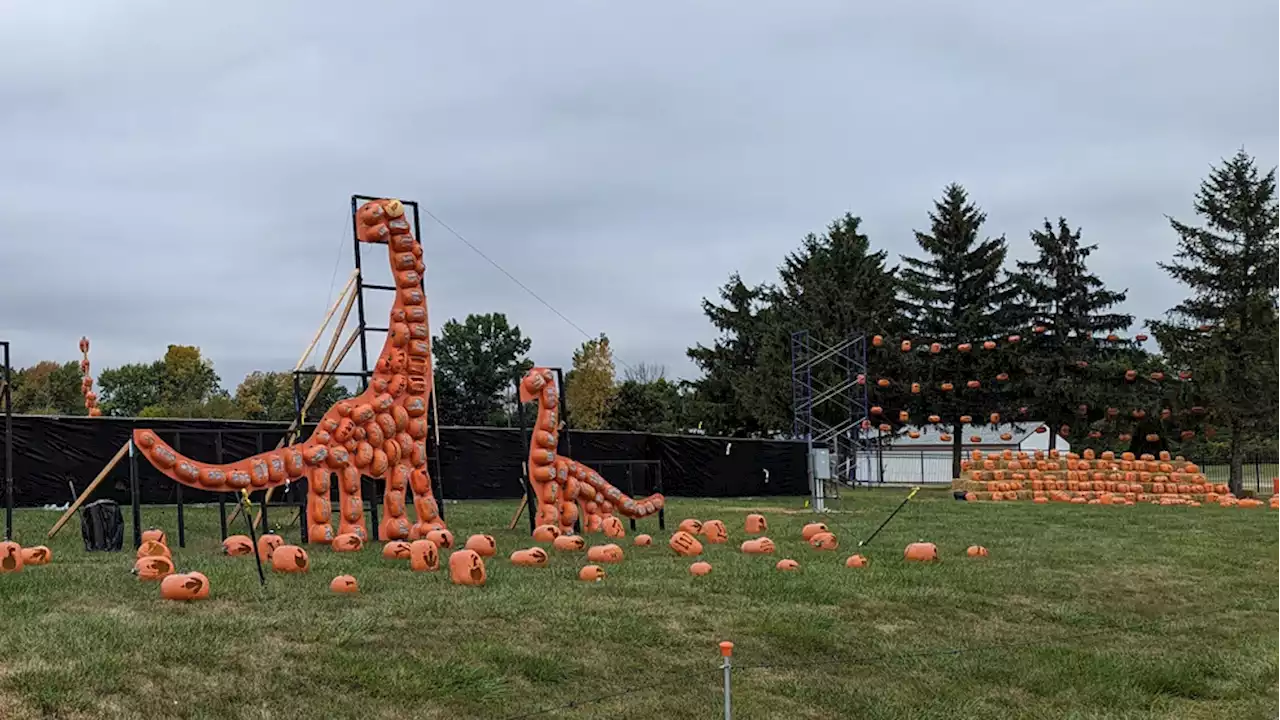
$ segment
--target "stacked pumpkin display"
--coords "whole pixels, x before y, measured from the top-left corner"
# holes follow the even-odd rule
[[[1091,449],[1082,454],[1036,451],[1034,455],[1006,450],[999,454],[984,455],[980,450],[973,450],[969,459],[961,462],[962,477],[953,481],[953,490],[962,491],[967,501],[1005,501],[1030,500],[1035,503],[1064,502],[1077,504],[1130,505],[1143,501],[1163,505],[1198,505],[1214,502],[1222,506],[1252,507],[1262,505],[1258,501],[1236,499],[1225,484],[1211,483],[1195,464],[1163,451],[1160,456],[1123,454],[1118,460],[1110,450],[1097,457]]]

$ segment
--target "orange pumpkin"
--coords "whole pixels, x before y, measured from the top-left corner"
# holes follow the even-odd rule
[[[747,554],[772,554],[775,550],[775,546],[772,540],[766,537],[762,537],[746,541],[741,545],[741,551]]]
[[[35,546],[21,549],[21,558],[24,566],[36,566],[48,564],[52,558],[52,552],[47,546]]]
[[[681,529],[674,533],[669,541],[669,547],[678,555],[686,557],[700,555],[703,550],[702,544],[690,533]]]
[[[597,565],[587,565],[580,570],[578,576],[579,580],[586,582],[598,582],[603,580],[606,576],[604,569]]]
[[[411,546],[408,542],[396,540],[388,542],[383,546],[382,557],[386,559],[399,560],[411,559]]]
[[[616,516],[610,515],[603,518],[601,525],[602,530],[606,537],[613,538],[621,538],[625,537],[625,528],[623,522]]]
[[[872,406],[870,409],[870,413],[873,415],[879,415],[883,414],[883,408],[879,406]]]
[[[136,561],[132,571],[139,579],[144,581],[159,580],[174,573],[174,567],[170,558],[159,556],[142,557]]]
[[[344,533],[336,536],[330,544],[334,552],[355,552],[361,550],[363,546],[363,540],[357,533]]]
[[[916,394],[920,394],[922,389],[920,383],[917,382],[913,382],[910,387],[911,393]]]
[[[154,541],[144,541],[139,547],[136,553],[136,558],[155,556],[172,557],[169,548],[164,544]]]
[[[469,537],[464,546],[465,549],[473,551],[483,557],[491,557],[497,554],[496,542],[492,536],[485,534],[476,534]]]
[[[193,572],[184,574],[172,574],[162,578],[160,586],[160,594],[163,599],[182,601],[189,601],[207,598],[209,593],[209,584],[207,578],[202,574]]]
[[[776,563],[775,568],[780,571],[798,571],[800,566],[798,562],[792,559],[782,559]]]
[[[250,538],[245,535],[230,535],[222,543],[223,553],[229,556],[241,556],[253,553],[253,544]]]
[[[283,540],[279,535],[272,533],[265,533],[257,539],[257,550],[260,561],[264,564],[269,564],[275,549],[279,548],[283,544]],[[315,537],[310,534],[309,537]]]
[[[544,524],[536,527],[533,532],[533,539],[537,542],[553,542],[561,533],[558,527],[554,525]]]
[[[950,382],[944,382],[940,384],[940,389],[944,392],[949,392],[954,389],[954,385]]]
[[[921,542],[908,544],[904,552],[904,557],[906,561],[917,562],[932,562],[938,560],[938,551],[935,543]]]
[[[689,570],[692,575],[699,576],[703,576],[708,574],[712,571],[712,567],[710,563],[703,561],[692,563]]]
[[[989,341],[984,341],[983,346],[984,350],[992,350],[996,348],[996,343],[993,341],[987,340]]]
[[[430,540],[436,544],[439,549],[451,549],[454,545],[454,537],[450,530],[444,529],[439,529],[428,532],[425,539]]]
[[[960,418],[960,422],[964,424],[968,424],[972,423],[972,417],[969,415],[961,415]]]
[[[575,535],[562,535],[555,538],[553,542],[553,548],[560,551],[581,551],[585,546],[585,541],[582,537]]]
[[[885,378],[879,378],[876,384],[880,387],[885,388],[889,387],[891,383],[889,379]]]
[[[677,529],[692,535],[696,535],[702,532],[702,523],[696,519],[689,518],[681,521]]]
[[[433,541],[426,539],[419,539],[410,542],[410,569],[416,572],[429,571],[437,571],[440,566],[439,548]]]
[[[970,343],[962,343],[957,346],[958,351],[962,353],[966,353],[970,351],[972,347]]]
[[[746,532],[752,534],[763,534],[768,530],[766,518],[762,515],[753,513],[746,516],[745,527]]]
[[[727,542],[727,528],[723,522],[719,520],[710,520],[703,523],[702,530],[702,535],[707,542],[714,544],[719,544]]]
[[[968,557],[984,557],[988,555],[988,550],[984,546],[976,545],[968,546],[966,553]]]
[[[623,551],[620,546],[613,544],[607,544],[589,547],[587,550],[587,559],[589,562],[602,563],[617,563],[623,561]]]
[[[816,534],[829,532],[828,527],[823,523],[808,523],[803,527],[801,535],[803,540],[808,541]]]
[[[863,568],[869,565],[869,559],[860,554],[854,554],[847,558],[844,565],[848,568]]]
[[[996,375],[996,380],[1000,382],[1007,382],[1009,379],[1009,375],[1005,372],[1001,372]]]
[[[640,534],[635,537],[633,541],[633,545],[638,546],[648,546],[652,545],[652,537],[647,534]]]
[[[144,542],[148,541],[152,541],[167,545],[167,538],[165,532],[162,530],[155,527],[142,531],[141,538]]]
[[[884,340],[881,335],[874,335],[872,339],[872,345],[875,347],[882,347]]]
[[[900,422],[908,422],[909,418],[909,413],[904,410],[899,412],[898,418]]]
[[[942,420],[939,415],[931,415],[927,418],[929,422],[934,424],[938,423]]]
[[[910,341],[905,340],[901,342],[900,348],[902,352],[910,352],[912,345]]]
[[[929,347],[930,352],[933,354],[937,354],[942,350],[940,343],[934,342]]]
[[[818,550],[834,550],[838,548],[838,541],[834,534],[827,532],[823,532],[814,535],[809,538],[809,544],[814,548]]]
[[[279,545],[271,555],[271,563],[272,569],[278,572],[290,573],[305,572],[309,571],[309,559],[306,551],[299,546],[287,545]]]
[[[1007,337],[1008,342],[1016,344],[1016,343],[1020,342],[1020,335],[1011,335]]]
[[[352,575],[339,575],[332,579],[329,586],[330,591],[336,593],[350,594],[359,593],[358,581]]]
[[[486,573],[483,558],[473,550],[462,549],[452,553],[449,559],[450,578],[453,584],[476,586],[485,585]]]
[[[545,567],[549,561],[549,556],[546,551],[539,547],[530,548],[516,551],[511,554],[510,558],[511,564],[521,567]]]
[[[977,380],[971,380],[966,382],[966,387],[970,389],[977,389],[981,387],[981,382]]]
[[[22,548],[18,543],[9,541],[0,542],[0,573],[20,572],[24,566],[24,561],[22,555]]]
[[[948,442],[952,440],[952,436],[946,433],[939,434],[939,440],[943,442]]]
[[[1000,413],[996,412],[990,414],[990,423],[994,425],[999,424],[1001,417]]]

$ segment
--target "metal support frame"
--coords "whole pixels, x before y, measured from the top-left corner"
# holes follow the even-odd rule
[[[825,511],[826,500],[839,498],[837,487],[814,478],[814,445],[829,448],[833,469],[832,477],[839,483],[855,488],[858,482],[858,459],[860,455],[870,456],[871,444],[860,429],[863,421],[869,419],[867,347],[866,336],[858,331],[831,346],[815,338],[806,329],[792,332],[793,435],[806,441],[808,453],[807,468],[814,511]]]
[[[12,411],[12,374],[10,360],[10,342],[0,341],[3,357],[3,374],[0,378],[0,402],[3,406],[4,424],[4,468],[3,472],[5,500],[5,541],[11,541],[13,536],[14,485],[12,446],[13,442]]]

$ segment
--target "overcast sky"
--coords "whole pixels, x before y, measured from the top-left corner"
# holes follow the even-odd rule
[[[1194,192],[1211,165],[1243,146],[1269,167],[1277,163],[1277,3],[1273,0],[1110,2],[687,2],[136,2],[8,1],[0,5],[0,336],[12,342],[14,364],[76,359],[79,336],[92,338],[95,369],[158,358],[169,343],[199,345],[232,391],[248,370],[290,370],[352,266],[348,197],[357,192],[418,200],[589,333],[607,332],[621,361],[663,363],[671,376],[694,376],[685,348],[715,338],[698,305],[737,270],[750,282],[771,280],[783,255],[845,210],[861,216],[874,244],[897,255],[917,250],[912,237],[946,182],[961,182],[987,213],[990,235],[1007,234],[1015,257],[1029,254],[1027,234],[1047,216],[1064,215],[1100,248],[1090,263],[1103,280],[1130,291],[1126,310],[1141,318],[1158,316],[1183,294],[1154,264],[1176,245],[1164,214],[1188,218]],[[473,313],[504,311],[531,339],[538,364],[565,364],[583,336],[441,227],[423,222],[432,326]],[[370,282],[386,282],[385,256],[369,251]],[[371,304],[370,325],[385,325],[384,302]]]

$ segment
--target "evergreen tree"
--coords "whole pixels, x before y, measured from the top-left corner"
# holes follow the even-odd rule
[[[1199,227],[1169,220],[1179,238],[1175,261],[1160,264],[1174,279],[1187,286],[1192,295],[1169,311],[1165,322],[1148,321],[1162,349],[1174,365],[1191,372],[1207,403],[1210,422],[1223,425],[1229,430],[1230,488],[1237,494],[1242,490],[1242,464],[1245,451],[1265,441],[1273,443],[1277,433],[1277,326],[1278,216],[1276,194],[1276,168],[1261,176],[1253,159],[1242,150],[1221,165],[1213,168],[1196,195],[1194,208],[1205,224]]]
[[[744,401],[757,391],[753,381],[759,376],[758,363],[767,339],[771,310],[766,301],[768,288],[747,286],[735,272],[718,293],[725,304],[719,305],[705,298],[702,302],[703,311],[721,334],[709,348],[699,344],[687,350],[687,355],[702,369],[703,377],[691,383],[696,395],[690,407],[696,421],[709,434],[737,437],[757,436],[767,429],[755,415],[747,411]]]
[[[1000,413],[1006,421],[1012,413],[1007,381],[996,379],[1000,373],[1009,373],[1009,356],[998,347],[1014,334],[1020,318],[1014,304],[1018,291],[1017,283],[1003,270],[1008,248],[1004,237],[983,239],[978,238],[986,215],[969,200],[966,191],[958,184],[950,184],[930,214],[930,232],[915,232],[915,239],[925,254],[922,258],[904,257],[899,277],[901,282],[900,304],[915,339],[912,381],[919,382],[921,392],[912,394],[912,415],[918,423],[922,416],[937,415],[952,434],[953,477],[959,477],[964,416],[972,417],[975,424],[985,424],[992,413]],[[895,346],[882,348],[872,360],[872,374],[900,350]],[[985,341],[997,342],[996,350],[982,349]],[[894,378],[895,387],[901,387],[908,379]],[[931,352],[933,343],[940,345],[940,352]],[[944,382],[952,385],[952,390],[942,390]]]
[[[1017,281],[1021,297],[1016,309],[1022,313],[1020,325],[1034,329],[1021,346],[1022,388],[1031,416],[1053,428],[1048,447],[1055,448],[1061,427],[1074,428],[1069,436],[1075,445],[1086,432],[1095,432],[1077,421],[1101,418],[1106,410],[1101,407],[1116,399],[1107,391],[1119,386],[1117,373],[1124,374],[1117,363],[1133,367],[1133,344],[1114,333],[1132,325],[1132,316],[1108,311],[1126,299],[1126,292],[1109,290],[1087,267],[1087,259],[1097,245],[1081,245],[1079,229],[1073,231],[1065,218],[1059,218],[1056,227],[1046,218],[1043,228],[1029,235],[1039,254],[1033,261],[1018,261]]]

